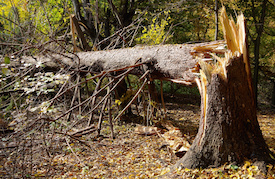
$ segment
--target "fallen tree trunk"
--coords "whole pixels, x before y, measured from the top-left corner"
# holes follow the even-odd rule
[[[149,70],[152,78],[157,79],[169,80],[187,85],[195,84],[195,79],[196,75],[192,71],[198,71],[198,59],[193,57],[199,51],[195,51],[194,48],[204,46],[204,47],[209,46],[205,49],[201,49],[206,51],[210,48],[219,54],[225,50],[217,48],[224,45],[224,41],[215,41],[215,42],[196,44],[161,45],[155,46],[149,46],[110,50],[104,51],[82,52],[74,54],[68,54],[62,55],[56,54],[52,55],[48,54],[44,56],[38,56],[34,58],[26,56],[22,57],[22,62],[25,63],[37,64],[38,62],[43,64],[47,67],[54,68],[60,68],[66,65],[76,68],[80,66],[87,66],[92,73],[98,73],[105,71],[131,66],[137,63],[144,63],[143,70],[137,68],[131,72],[132,74],[141,75],[146,71]]]

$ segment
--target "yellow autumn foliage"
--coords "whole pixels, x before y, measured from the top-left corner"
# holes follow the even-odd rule
[[[5,27],[3,28],[7,28],[10,26],[11,22],[10,22],[6,19],[9,19],[17,23],[21,20],[24,20],[28,18],[29,14],[27,8],[28,1],[26,0],[0,0],[0,14],[1,18],[0,19],[0,23]]]
[[[158,19],[157,15],[153,18],[151,24],[146,27],[143,27],[142,34],[139,38],[138,38],[135,40],[139,43],[150,45],[156,45],[161,43],[166,40],[167,40],[173,36],[167,34],[167,30],[166,29],[168,26],[171,19],[171,18],[168,11],[164,11],[164,14],[168,17],[165,19]]]

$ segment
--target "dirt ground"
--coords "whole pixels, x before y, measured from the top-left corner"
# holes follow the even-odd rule
[[[110,128],[107,121],[103,121],[102,137],[96,138],[92,135],[84,135],[77,140],[67,136],[59,137],[55,134],[56,141],[55,147],[45,147],[46,151],[36,150],[37,146],[32,146],[32,151],[28,151],[29,147],[22,148],[10,147],[2,147],[0,151],[0,177],[3,178],[97,178],[157,178],[161,175],[168,174],[165,178],[231,178],[236,177],[242,178],[257,177],[261,178],[268,177],[275,177],[275,169],[273,165],[268,165],[267,175],[262,174],[259,170],[248,161],[242,166],[236,166],[232,164],[226,164],[220,168],[200,169],[193,170],[185,169],[177,170],[170,173],[170,167],[174,165],[179,159],[170,148],[166,145],[164,139],[156,135],[139,135],[134,132],[137,123],[122,123],[114,126],[115,135],[115,139],[110,139]],[[179,127],[185,136],[189,138],[192,143],[198,129],[200,113],[200,98],[189,98],[180,96],[170,96],[165,99],[168,117],[177,122]],[[262,109],[258,113],[258,119],[265,139],[271,151],[275,152],[275,110]],[[22,150],[26,151],[23,156],[19,155]],[[7,137],[2,134],[2,141]],[[31,159],[26,156],[31,156]]]

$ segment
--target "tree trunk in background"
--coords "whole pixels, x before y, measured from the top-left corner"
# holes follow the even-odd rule
[[[219,17],[218,12],[219,8],[218,7],[218,0],[215,0],[215,39],[213,40],[218,40],[218,34],[219,28],[218,30],[219,25],[218,20]]]
[[[255,63],[254,68],[254,79],[253,77],[254,83],[255,103],[257,107],[258,101],[257,99],[258,95],[258,80],[259,64],[259,47],[260,43],[260,39],[259,35],[257,39],[254,43],[255,47],[254,45],[254,65]]]
[[[275,107],[275,80],[272,80],[273,87],[272,96],[272,105],[274,109]]]
[[[262,3],[262,9],[261,16],[259,21],[258,23],[256,16],[255,18],[255,13],[252,14],[254,14],[253,19],[254,17],[254,21],[256,28],[257,35],[256,40],[253,40],[254,44],[254,64],[255,62],[254,71],[254,88],[255,102],[256,106],[257,106],[258,86],[258,77],[259,67],[260,49],[261,38],[264,28],[264,22],[266,13],[266,5],[268,1],[266,0],[264,0]],[[253,5],[253,8],[255,8],[254,3],[254,1],[252,1]],[[253,11],[254,13],[254,10]]]
[[[95,26],[94,19],[92,13],[89,9],[89,5],[88,7],[89,2],[88,1],[84,1],[83,4],[83,12],[85,16],[83,18],[81,11],[82,13],[81,7],[79,1],[80,0],[72,0],[72,1],[74,8],[74,12],[78,21],[85,25],[86,29],[85,27],[84,33],[86,33],[91,39],[95,40],[97,38],[97,34]]]

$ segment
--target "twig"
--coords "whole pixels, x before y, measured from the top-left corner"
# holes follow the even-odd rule
[[[80,88],[78,85],[77,89],[78,97],[78,102],[80,105],[81,101],[81,97]],[[82,112],[81,108],[81,104],[79,107],[79,115],[81,115],[81,110]],[[80,78],[80,74],[78,74],[78,79],[77,83],[78,83]]]
[[[85,131],[80,131],[82,132],[76,131],[78,132],[74,134],[70,134],[75,137],[80,137],[80,136],[88,134],[93,132],[97,130],[96,129],[95,126],[91,126],[93,127],[89,127],[89,129],[85,129]]]
[[[153,113],[151,108],[152,104],[151,99],[151,95],[149,91],[148,94],[148,102],[147,113],[145,114],[147,114],[146,118],[147,126],[149,126],[149,119],[151,118],[152,114]]]
[[[136,93],[134,97],[132,99],[125,107],[117,116],[114,120],[115,122],[126,110],[133,102],[138,96],[141,91],[146,83],[147,83],[148,79],[146,78],[143,83],[139,89]]]
[[[20,79],[26,76],[28,73],[34,69],[35,69],[35,66],[32,66],[32,67],[19,77],[19,79],[17,79],[6,85],[0,89],[0,91],[2,91],[6,88],[10,86]]]
[[[132,69],[130,71],[130,69],[126,72],[128,73],[123,74],[125,75],[121,77],[118,81],[106,95],[102,98],[100,102],[97,103],[97,104],[88,114],[93,111],[107,98],[111,93],[115,88],[116,90],[116,88],[125,77]]]
[[[63,85],[61,87],[57,93],[54,98],[57,98],[60,94],[63,89],[68,82],[69,80],[68,78]],[[53,99],[49,106],[53,106],[51,105],[55,102],[54,101]],[[71,74],[70,73],[70,75],[71,75]]]
[[[72,133],[69,134],[73,136],[74,136],[80,133],[82,133],[91,129],[96,128],[94,127],[96,126],[92,125],[88,127],[77,131]]]
[[[151,70],[147,70],[139,79],[140,82],[143,78],[147,77],[146,76],[150,71]]]
[[[161,79],[161,99],[164,110],[164,116],[166,119],[167,115],[164,101],[163,90],[163,82]]]
[[[73,136],[67,133],[59,132],[56,131],[55,133],[56,133],[68,136],[77,141],[83,144],[92,150],[98,155],[100,154],[96,151],[98,150],[96,150],[84,141],[81,140],[76,137]]]
[[[71,101],[70,109],[71,107],[72,109],[76,96],[76,94],[78,90],[79,86],[76,86],[75,89],[73,97]],[[78,85],[79,81],[80,76],[78,74],[77,76],[77,83]],[[71,111],[68,115],[67,120],[68,121],[71,115]]]
[[[109,111],[108,109],[109,118],[109,122],[111,130],[111,138],[114,139],[114,135],[113,126],[112,120],[111,107],[111,98],[110,96],[108,103],[108,107]],[[110,89],[110,88],[108,86],[107,91],[108,93]]]
[[[25,46],[23,44],[11,43],[6,43],[0,42],[0,45],[11,46]]]
[[[92,98],[92,102],[91,106],[93,107],[96,99],[96,95],[95,95],[100,87],[102,82],[102,81],[106,75],[107,74],[104,75],[100,78],[99,79],[96,86],[94,91],[93,94],[94,97]],[[88,127],[91,123],[91,121],[93,117],[93,111],[90,115],[90,117],[88,123]],[[85,106],[83,110],[86,108]],[[88,105],[87,103],[86,107]]]
[[[95,97],[100,93],[111,84],[114,80],[113,80],[109,82],[105,85],[105,86],[100,89],[101,90],[94,91],[93,95],[90,97]],[[84,112],[84,109],[87,109],[85,108],[89,105],[90,101],[89,101],[84,108],[83,110]],[[93,102],[91,106],[92,106],[93,108],[94,104]],[[90,100],[92,99],[94,98],[90,98]]]
[[[85,165],[76,154],[71,147],[69,143],[67,138],[65,137],[66,142],[71,151],[78,160],[84,167]]]
[[[115,36],[119,36],[117,35],[125,30],[123,29],[128,29],[133,26],[134,26],[135,23],[139,22],[139,24],[144,20],[140,18],[139,18],[134,22],[133,22],[129,25],[128,26],[121,29],[120,29],[113,34],[99,42],[99,43],[96,44],[96,48],[97,47],[104,43]],[[106,49],[108,49],[107,47]]]
[[[12,90],[2,91],[1,90],[0,95],[6,95],[12,93],[19,92],[17,93],[22,93],[25,91],[21,89],[14,90],[13,88]]]
[[[85,81],[78,83],[74,85],[69,88],[68,88],[64,91],[58,94],[52,99],[50,100],[52,101],[56,100],[58,98],[68,91],[76,87],[77,86],[87,82],[91,80],[101,76],[105,74],[106,72],[107,71],[102,71],[101,73],[97,75],[85,80]],[[53,104],[51,102],[51,105],[49,107]]]
[[[133,41],[134,40],[140,25],[143,20],[144,19],[141,19],[137,26],[131,39],[129,43],[129,46],[131,46]]]
[[[104,71],[103,71],[99,74],[85,80],[86,81],[79,82],[79,83],[74,85],[62,92],[57,95],[52,99],[50,100],[52,101],[56,100],[58,98],[68,91],[74,88],[79,85],[83,84],[93,79],[100,77],[105,74],[108,73],[119,71],[122,71],[130,68],[134,68],[142,65],[145,63],[140,63],[138,64],[137,64],[121,68],[112,70]],[[4,88],[0,89],[0,92],[2,89]],[[49,107],[53,104],[52,102],[51,105]]]
[[[106,98],[103,105],[102,106],[102,107],[99,119],[97,131],[97,134],[99,137],[101,128],[102,122],[103,114],[107,104],[108,100],[108,98]]]
[[[121,26],[122,29],[123,27],[123,26],[121,18],[115,6],[112,1],[113,0],[107,0],[112,10],[115,15],[115,17],[116,17],[118,21],[120,26]]]
[[[73,110],[84,104],[89,101],[92,97],[95,97],[93,96],[97,94],[103,89],[100,89],[97,93],[88,98],[79,104],[70,109],[61,115],[54,119],[54,120],[58,120],[60,118],[64,116]],[[124,79],[125,75],[126,75],[132,70],[134,69],[132,68],[133,69],[129,69],[125,72],[124,73],[123,72],[124,76],[120,78],[116,85],[113,87],[111,91],[113,91],[118,84]],[[88,114],[96,109],[106,98],[107,97],[108,97],[110,93],[108,94],[106,94],[100,102],[88,113],[86,114]]]

